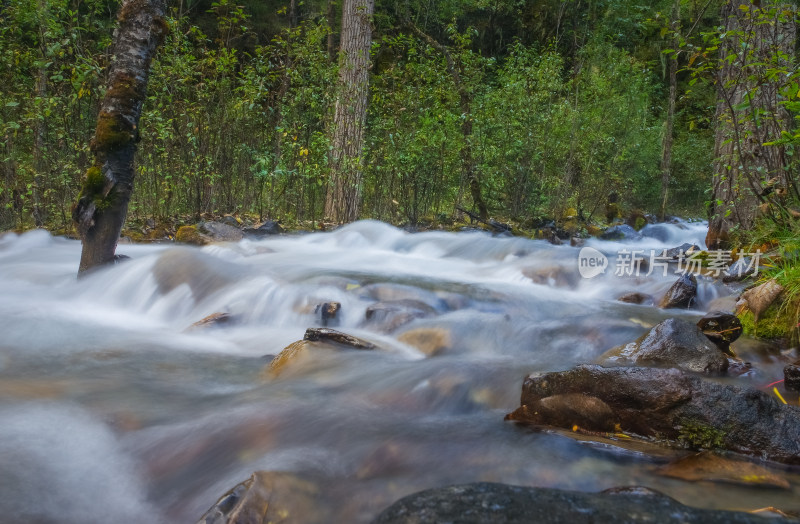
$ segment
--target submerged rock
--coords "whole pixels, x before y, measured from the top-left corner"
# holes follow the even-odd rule
[[[568,371],[531,375],[523,382],[520,408],[508,416],[511,420],[564,427],[563,418],[527,420],[525,407],[539,405],[544,399],[558,395],[580,394],[593,397],[605,403],[612,411],[613,420],[623,432],[692,449],[721,449],[789,464],[800,464],[800,408],[782,404],[777,398],[762,391],[713,382],[679,370],[635,367],[625,368],[607,368],[583,365]],[[604,431],[607,426],[602,424],[596,427],[584,427],[588,430]]]
[[[259,471],[243,482],[237,485],[221,497],[199,520],[197,524],[264,524],[274,522],[288,522],[319,523],[324,522],[328,508],[320,497],[320,488],[314,483],[300,478],[290,473]]]
[[[680,319],[672,318],[663,321],[652,328],[649,332],[633,342],[611,350],[600,358],[600,363],[623,365],[634,365],[664,367],[673,367],[693,372],[717,374],[725,372],[728,367],[728,361],[724,354],[709,340],[697,326]]]
[[[664,309],[673,308],[689,308],[697,295],[697,281],[694,275],[690,273],[686,273],[679,278],[667,291],[659,303],[659,307]]]
[[[652,296],[644,293],[638,292],[631,292],[621,295],[616,299],[621,302],[642,305],[642,304],[651,305],[654,301]]]
[[[587,493],[547,488],[527,487],[482,482],[427,490],[407,496],[387,508],[374,520],[372,524],[437,524],[446,522],[460,523],[523,524],[535,523],[548,524],[564,523],[577,524],[592,524],[604,522],[619,524],[648,523],[763,524],[763,517],[741,512],[698,509],[683,505],[671,498],[649,488],[634,487],[616,488],[599,493]]]
[[[600,238],[606,240],[638,240],[642,238],[642,235],[632,227],[626,224],[619,225],[613,226],[605,230]]]
[[[341,308],[341,303],[333,301],[321,303],[316,305],[314,311],[317,316],[320,323],[323,327],[336,326],[339,324],[338,314]]]
[[[216,312],[218,313],[213,313],[194,323],[184,331],[191,331],[199,329],[204,329],[212,327],[218,327],[222,325],[230,324],[234,318],[230,314],[222,312]]]
[[[742,324],[738,317],[730,313],[722,311],[713,311],[708,313],[698,321],[697,326],[709,340],[710,340],[722,351],[732,356],[736,356],[730,348],[730,344],[739,338],[742,332]]]
[[[689,481],[707,481],[784,489],[790,489],[790,484],[786,478],[759,465],[751,462],[735,458],[719,452],[706,451],[681,458],[656,470],[657,474]]]
[[[449,330],[441,327],[421,327],[403,332],[398,338],[400,342],[414,347],[428,356],[433,356],[451,347],[452,345],[452,338]]]
[[[420,318],[428,318],[436,315],[437,313],[433,307],[422,301],[411,299],[402,299],[400,300],[394,300],[378,302],[367,307],[365,314],[365,323],[370,327],[388,332],[393,331],[403,325]]]

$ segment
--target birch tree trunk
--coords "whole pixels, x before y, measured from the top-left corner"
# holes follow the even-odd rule
[[[372,17],[374,9],[374,0],[343,0],[342,25],[339,64],[338,93],[334,112],[330,178],[325,207],[325,216],[337,223],[349,222],[358,219],[361,200],[362,168],[362,155],[368,98],[370,59],[370,51],[372,40]]]
[[[94,137],[91,143],[94,160],[93,166],[87,170],[77,203],[73,207],[72,218],[83,242],[79,273],[113,261],[119,235],[126,218],[128,205],[134,186],[134,157],[139,136],[138,127],[143,103],[145,99],[151,61],[168,28],[164,19],[166,0],[124,0],[121,6],[112,45],[112,57],[106,93],[101,103]]]

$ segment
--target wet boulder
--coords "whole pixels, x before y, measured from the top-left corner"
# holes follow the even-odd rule
[[[686,273],[681,276],[667,291],[659,303],[659,307],[664,309],[673,308],[689,308],[695,300],[697,293],[697,281],[694,275],[690,273]]]
[[[793,363],[784,367],[784,386],[787,390],[792,391],[800,392],[800,361]]]
[[[675,247],[666,250],[665,255],[670,258],[677,260],[681,257],[687,257],[700,251],[702,249],[695,244],[685,243],[680,246]]]
[[[376,345],[368,341],[362,339],[342,332],[327,328],[308,328],[305,333],[303,340],[313,342],[318,342],[333,343],[353,349],[366,350],[376,349]]]
[[[243,231],[246,236],[255,237],[262,237],[283,234],[285,231],[277,221],[267,220],[259,226],[255,228],[247,228]]]
[[[333,301],[317,304],[315,307],[314,312],[317,316],[318,320],[323,327],[337,326],[339,322],[338,314],[341,309],[341,303]]]
[[[548,425],[569,428],[592,428],[592,431],[599,431],[610,432],[614,430],[614,414],[609,406],[601,400],[593,396],[575,393],[560,395],[554,395],[536,400],[532,403],[521,406],[518,410],[508,415],[505,420],[517,420],[536,425]]]
[[[421,300],[407,299],[381,301],[368,306],[365,312],[365,325],[386,332],[390,332],[416,319],[425,318],[429,318],[437,314],[436,310],[431,306]]]
[[[213,241],[210,237],[198,231],[197,226],[187,225],[179,228],[176,233],[175,237],[175,241],[179,243],[198,245],[205,245]]]
[[[737,316],[723,311],[711,311],[699,320],[697,325],[704,335],[710,340],[722,351],[732,356],[735,356],[730,348],[730,344],[739,338],[743,330],[741,322]]]
[[[602,356],[600,360],[600,364],[652,366],[657,367],[673,367],[692,372],[715,374],[724,373],[728,367],[728,359],[703,333],[697,326],[678,318],[670,318],[656,325],[646,334],[635,341],[614,349]]]
[[[642,238],[641,234],[628,224],[622,224],[620,225],[612,226],[603,232],[600,238],[606,240],[638,240]]]
[[[649,488],[639,487],[613,488],[600,493],[589,493],[555,489],[480,482],[426,490],[404,497],[380,513],[372,524],[436,524],[446,522],[458,523],[517,524],[539,523],[546,524],[564,523],[577,524],[592,524],[600,522],[612,522],[618,524],[651,523],[736,524],[763,524],[763,517],[744,512],[699,509],[686,506],[667,496]]]
[[[583,365],[568,371],[529,375],[523,383],[520,407],[509,418],[518,422],[526,422],[526,406],[536,406],[549,396],[577,394],[591,396],[605,403],[612,411],[612,419],[620,430],[631,435],[657,440],[679,447],[694,449],[721,449],[787,464],[800,464],[800,408],[783,404],[774,396],[763,391],[714,382],[697,375],[678,370],[637,367],[606,368],[594,365]],[[607,427],[605,423],[595,427],[584,427],[588,430],[603,431]],[[535,419],[532,424],[548,424],[547,420]],[[566,427],[561,418],[552,421]]]
[[[199,232],[203,233],[213,241],[216,242],[237,242],[243,239],[243,232],[238,228],[222,222],[205,221],[199,223],[197,227]]]

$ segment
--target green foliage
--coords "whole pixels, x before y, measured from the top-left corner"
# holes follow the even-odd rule
[[[518,0],[377,2],[364,166],[364,216],[411,224],[433,217],[444,219],[471,202],[466,162],[472,162],[491,214],[521,220],[545,217],[560,219],[573,208],[580,219],[600,219],[610,192],[620,195],[620,209],[657,210],[660,151],[665,94],[659,70],[662,10],[670,8],[667,1],[648,6],[626,0],[527,3]],[[329,52],[325,1],[296,2],[299,24],[293,26],[286,1],[192,0],[175,7],[166,22],[170,29],[153,65],[139,129],[136,188],[128,210],[134,218],[150,218],[239,212],[290,222],[322,219],[329,167],[329,125],[334,110],[337,61]],[[125,143],[135,136],[115,122],[97,115],[115,13],[105,0],[9,0],[4,3],[0,28],[0,60],[13,66],[0,71],[0,228],[31,227],[36,208],[43,208],[48,226],[66,228],[84,174],[91,164],[90,140],[97,146]],[[707,86],[682,102],[676,125],[674,185],[671,190],[682,211],[697,212],[707,180],[711,146],[708,112],[713,110],[713,88]],[[444,54],[407,30],[408,19],[445,47],[459,75],[456,82]],[[126,99],[123,85],[115,96]]]

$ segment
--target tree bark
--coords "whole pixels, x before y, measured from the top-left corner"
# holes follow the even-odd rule
[[[34,132],[33,165],[34,175],[31,193],[33,204],[33,216],[36,227],[42,227],[45,220],[42,201],[41,188],[44,187],[43,179],[46,168],[45,155],[45,144],[47,127],[43,109],[46,104],[48,80],[45,64],[47,57],[47,26],[48,16],[47,3],[43,0],[37,0],[38,13],[39,49],[39,58],[40,64],[37,69],[36,84],[36,95],[39,100],[41,111],[37,116]]]
[[[166,0],[124,0],[121,6],[112,45],[113,62],[110,68],[106,94],[101,102],[95,134],[91,144],[94,160],[93,166],[87,170],[78,200],[74,206],[72,215],[83,244],[79,273],[113,261],[119,235],[126,218],[128,205],[134,186],[134,157],[139,136],[138,126],[146,91],[151,62],[158,46],[168,30],[164,17]]]
[[[679,44],[677,33],[680,22],[680,0],[675,0],[671,16],[671,28],[673,35],[672,43],[673,51],[668,58],[668,77],[669,89],[667,114],[662,145],[661,171],[662,175],[661,186],[661,203],[659,215],[660,220],[665,220],[668,197],[668,187],[671,176],[672,164],[673,134],[674,120],[677,92],[678,50]]]
[[[766,142],[779,139],[791,121],[785,109],[778,105],[778,86],[775,80],[766,79],[765,64],[785,62],[795,52],[796,28],[793,20],[783,20],[777,16],[770,20],[760,18],[778,3],[765,1],[758,5],[746,0],[732,0],[723,4],[722,17],[725,34],[736,36],[725,38],[720,46],[721,67],[716,80],[718,99],[716,114],[715,154],[713,188],[709,225],[706,243],[709,249],[726,249],[729,245],[731,231],[736,228],[748,229],[753,226],[760,205],[766,203],[765,197],[774,186],[786,188],[795,183],[787,179],[785,149],[778,146],[764,146]],[[784,58],[775,59],[780,53]],[[771,212],[768,205],[765,210]]]
[[[330,178],[324,214],[336,223],[350,222],[358,219],[361,197],[362,169],[362,155],[368,98],[370,59],[370,51],[372,40],[372,17],[374,9],[374,0],[344,0],[342,11],[342,27],[339,64],[338,93],[334,112]]]

